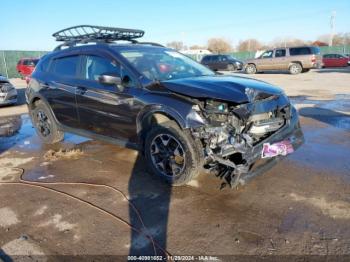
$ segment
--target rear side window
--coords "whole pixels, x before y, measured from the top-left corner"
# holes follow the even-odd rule
[[[79,62],[79,56],[68,56],[70,57],[66,57],[55,59],[53,62],[53,63],[51,71],[56,74],[59,75],[63,76],[72,77],[76,76],[77,66]]]
[[[284,49],[277,49],[275,52],[275,57],[284,57],[286,54],[286,50]]]
[[[299,48],[290,48],[290,52],[289,50],[291,56],[302,55],[307,55],[312,54],[311,49],[312,48],[306,47],[301,47]]]

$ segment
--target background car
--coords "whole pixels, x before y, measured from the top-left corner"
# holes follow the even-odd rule
[[[6,77],[0,75],[0,105],[8,105],[17,103],[17,91],[15,88],[9,81]]]
[[[233,56],[229,55],[205,55],[201,61],[201,64],[205,65],[211,69],[215,71],[222,70],[226,70],[230,71],[241,70],[243,67],[243,62],[240,61],[234,58]]]
[[[336,54],[326,54],[324,55],[323,56],[323,67],[344,67],[349,65],[349,57],[344,56],[346,55]]]
[[[31,75],[35,68],[35,67],[39,60],[39,58],[23,58],[19,60],[16,67],[18,73],[22,75],[22,77],[27,77],[25,76]]]
[[[246,73],[253,74],[260,71],[275,70],[288,70],[292,74],[297,74],[308,71],[312,68],[320,68],[322,65],[322,58],[320,54],[320,48],[313,46],[304,46],[300,47],[278,48],[268,50],[261,54],[258,58],[252,59],[248,59],[245,63],[244,68]]]

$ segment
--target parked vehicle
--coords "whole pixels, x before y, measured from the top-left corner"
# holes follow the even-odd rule
[[[206,67],[172,49],[166,48],[154,43],[137,42],[136,39],[143,36],[144,32],[140,30],[93,26],[78,26],[56,32],[53,36],[64,43],[42,58],[33,74],[26,92],[26,97],[32,122],[40,138],[46,143],[55,143],[61,141],[65,131],[110,142],[137,149],[143,152],[149,170],[173,185],[182,185],[190,181],[204,168],[222,178],[232,186],[262,171],[284,155],[298,148],[303,142],[303,135],[296,110],[282,90],[267,83],[247,78],[218,75]],[[271,158],[260,167],[255,165],[269,150],[280,156]],[[131,43],[115,43],[119,40],[127,40]],[[83,45],[88,42],[96,42],[94,44]],[[92,32],[88,35],[80,32]]]
[[[240,61],[234,58],[233,56],[229,55],[206,55],[201,59],[201,64],[205,65],[211,69],[215,71],[222,70],[232,71],[241,70],[243,66],[243,62]]]
[[[320,50],[318,47],[310,46],[306,46],[302,47],[278,48],[265,51],[260,57],[253,59],[249,59],[245,61],[244,68],[245,72],[249,74],[253,74],[259,72],[270,70],[288,70],[292,74],[298,74],[303,72],[307,72],[313,68],[320,68],[322,65],[322,58],[320,54]]]
[[[17,66],[16,68],[18,73],[22,75],[22,77],[25,77],[31,75],[35,68],[39,60],[39,58],[23,58],[18,61]]]
[[[344,67],[349,65],[349,57],[343,56],[345,55],[335,54],[324,54],[323,57],[323,67]]]
[[[0,106],[5,105],[9,105],[17,103],[17,91],[15,88],[6,77],[0,75]]]

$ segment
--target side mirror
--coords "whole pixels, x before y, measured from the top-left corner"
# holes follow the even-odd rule
[[[100,83],[108,85],[121,85],[122,83],[122,81],[120,77],[109,75],[100,75],[98,79]]]

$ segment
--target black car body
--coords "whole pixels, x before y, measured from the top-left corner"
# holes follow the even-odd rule
[[[207,55],[202,58],[201,63],[202,64],[206,66],[215,71],[224,70],[230,71],[241,70],[243,67],[243,62],[240,61],[230,55],[223,55],[219,54],[221,55]]]
[[[189,59],[171,49],[154,45],[133,43],[127,44],[97,43],[93,45],[76,46],[52,52],[41,59],[33,74],[26,93],[27,102],[33,122],[40,136],[47,142],[56,142],[64,138],[60,132],[67,131],[131,147],[143,151],[152,170],[174,185],[181,185],[192,179],[199,169],[203,167],[221,177],[225,178],[227,182],[237,184],[240,177],[247,178],[253,174],[254,164],[260,159],[264,143],[272,143],[288,139],[296,150],[303,142],[303,136],[296,111],[282,90],[264,82],[241,77],[220,76],[191,60],[188,68],[179,69],[170,76],[166,73],[163,79],[155,79],[148,75],[154,73],[153,68],[162,69],[175,65],[182,59]],[[107,67],[118,65],[120,69],[120,75],[116,76],[108,72],[111,68],[96,69],[95,61],[112,61]],[[208,75],[188,76],[197,67]],[[93,78],[89,78],[89,74],[94,70],[99,73]],[[262,166],[266,167],[272,161],[268,161]],[[164,54],[165,59],[156,60]],[[175,61],[170,61],[169,54]],[[159,78],[164,74],[157,73]]]

